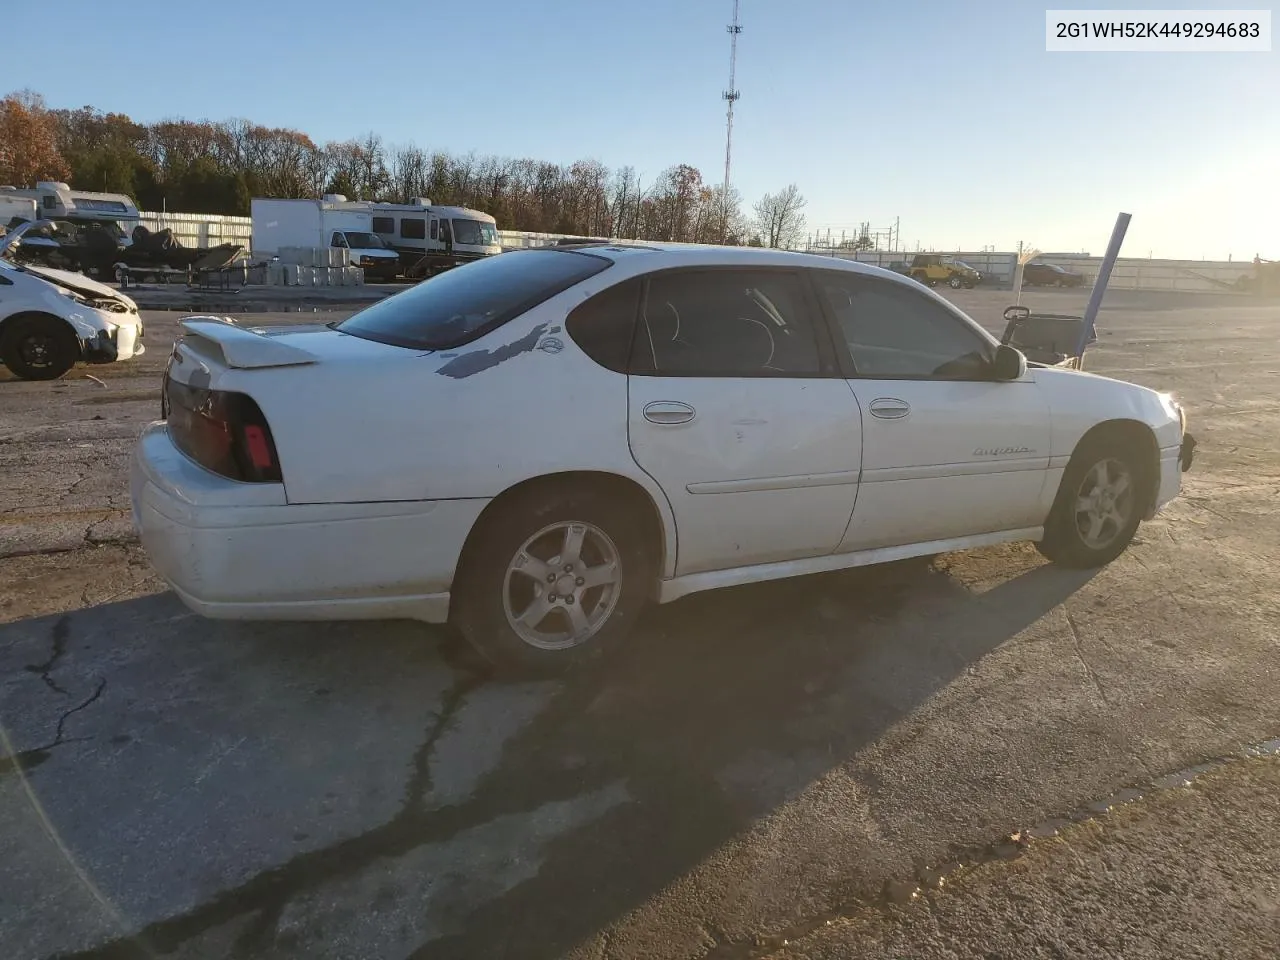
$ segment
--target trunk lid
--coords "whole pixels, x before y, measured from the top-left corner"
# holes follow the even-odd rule
[[[219,372],[305,366],[315,364],[401,358],[422,353],[358,338],[319,324],[245,326],[228,317],[199,316],[181,319],[182,332],[175,344],[167,374],[180,382],[207,385]]]

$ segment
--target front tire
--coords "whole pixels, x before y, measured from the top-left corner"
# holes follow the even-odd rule
[[[1132,444],[1114,438],[1089,442],[1073,456],[1064,475],[1055,503],[1045,527],[1044,539],[1036,545],[1041,554],[1058,565],[1079,569],[1097,568],[1112,562],[1125,550],[1135,535],[1144,507],[1143,491],[1146,487],[1146,471],[1135,455]]]
[[[468,542],[457,574],[453,620],[463,635],[498,671],[536,676],[558,675],[593,661],[624,640],[648,598],[655,564],[640,519],[599,489],[583,488],[554,491],[543,488],[501,504],[481,519]]]
[[[953,275],[948,278],[948,284],[951,289],[960,289],[964,284],[962,278],[957,275]]]
[[[32,315],[12,318],[6,325],[0,339],[0,360],[14,375],[25,380],[55,380],[66,374],[75,364],[78,358],[78,346],[74,333],[65,321],[50,315]]]

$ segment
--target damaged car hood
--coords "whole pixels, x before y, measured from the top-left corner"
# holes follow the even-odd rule
[[[120,301],[133,309],[137,309],[133,300],[107,285],[79,274],[61,270],[24,264],[22,269],[54,284],[91,298],[108,298]]]
[[[50,221],[41,220],[23,224],[0,237],[0,257],[4,257],[17,269],[90,299],[106,299],[123,305],[131,312],[137,312],[137,305],[131,298],[104,284],[77,273],[26,264],[16,264],[9,258],[9,254],[24,242],[24,237],[29,233],[52,225]]]

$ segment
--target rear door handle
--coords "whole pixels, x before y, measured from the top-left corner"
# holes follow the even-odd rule
[[[909,415],[910,407],[906,402],[895,398],[881,398],[872,401],[869,406],[870,411],[873,416],[882,419],[901,419]]]
[[[664,401],[647,403],[642,411],[645,419],[654,424],[666,425],[688,423],[696,417],[696,410],[691,406],[681,402],[671,402]]]

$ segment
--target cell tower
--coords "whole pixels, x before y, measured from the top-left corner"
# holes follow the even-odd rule
[[[732,136],[734,105],[741,95],[735,86],[736,64],[736,48],[738,36],[742,31],[739,21],[739,0],[734,0],[733,11],[733,22],[726,28],[731,37],[728,88],[722,93],[722,97],[727,103],[726,132],[726,147],[724,177],[724,221],[722,225],[722,241],[726,239],[727,229],[728,200],[730,187]]]

